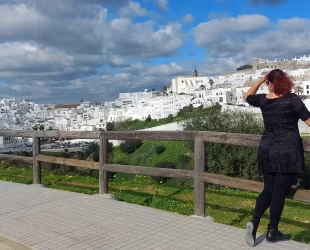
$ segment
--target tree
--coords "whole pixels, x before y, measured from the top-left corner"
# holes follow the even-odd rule
[[[152,90],[153,92],[156,91],[154,87]]]
[[[150,115],[148,115],[145,121],[148,122],[150,122],[152,119]]]
[[[43,131],[44,129],[44,125],[40,125],[39,128],[39,130]]]
[[[299,84],[299,85],[295,87],[295,92],[299,95],[303,92],[303,88],[302,85]]]
[[[211,89],[214,83],[214,80],[212,79],[210,79],[209,82]]]
[[[237,68],[237,71],[247,69],[251,69],[254,67],[252,65],[248,64],[244,65],[243,65]]]
[[[106,125],[106,131],[115,131],[115,127],[114,123],[108,122]]]
[[[38,126],[36,125],[31,128],[36,131],[38,130]]]
[[[164,86],[163,89],[164,92],[168,91],[167,90],[167,86]]]

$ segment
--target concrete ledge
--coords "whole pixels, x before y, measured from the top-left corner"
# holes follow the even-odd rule
[[[210,217],[212,216],[208,216],[202,217],[203,216],[192,215],[191,217],[203,220],[210,221],[211,222],[215,222],[214,218]]]
[[[108,193],[106,194],[96,194],[93,196],[97,196],[105,199],[118,200],[119,200],[114,194]]]

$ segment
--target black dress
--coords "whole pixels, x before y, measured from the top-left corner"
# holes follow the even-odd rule
[[[304,171],[305,166],[304,159],[304,153],[303,146],[298,127],[298,120],[300,119],[304,121],[310,118],[310,113],[298,95],[291,93],[283,97],[272,99],[267,99],[265,94],[252,95],[247,97],[246,101],[251,105],[260,108],[262,112],[264,123],[264,132],[258,150],[258,170],[261,172],[271,172],[294,173]]]

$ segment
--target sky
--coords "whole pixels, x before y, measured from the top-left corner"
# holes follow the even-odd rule
[[[118,98],[119,93],[141,91],[153,89],[159,90],[171,83],[171,78],[190,75],[196,66],[201,76],[214,76],[227,72],[234,72],[240,65],[251,64],[253,59],[286,59],[310,54],[310,1],[306,0],[86,0],[0,0],[0,97],[29,99],[37,103],[52,104],[78,104],[82,96],[84,101],[111,101]]]

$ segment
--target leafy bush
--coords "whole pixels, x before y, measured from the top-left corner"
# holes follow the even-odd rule
[[[180,169],[192,169],[193,167],[194,166],[190,166],[190,163],[192,159],[190,156],[186,155],[179,155],[178,158],[178,164]]]
[[[166,162],[158,162],[155,167],[158,168],[165,168],[174,169],[175,167],[172,162],[164,161]],[[163,183],[167,182],[170,178],[157,176],[153,176],[152,178],[153,180],[158,182]]]
[[[261,176],[258,174],[257,167],[257,148],[211,143],[206,143],[206,171],[213,173],[222,174],[234,177],[238,177],[255,180],[261,180]],[[221,112],[221,109],[215,109],[206,116],[202,116],[186,120],[184,123],[185,130],[207,131],[228,132],[233,133],[256,134],[262,134],[263,130],[263,124],[261,119],[252,113],[239,112],[232,110]]]
[[[152,119],[150,115],[148,115],[145,121],[148,122],[150,122]]]
[[[157,146],[155,149],[155,152],[158,154],[162,154],[166,149],[164,146],[160,145],[161,146]]]
[[[123,153],[130,154],[134,152],[136,152],[134,151],[142,146],[142,141],[140,140],[128,140],[120,144],[120,149]]]
[[[99,160],[99,144],[96,142],[91,142],[87,147],[84,152],[84,159],[92,160],[93,161],[98,162]],[[113,149],[113,145],[110,141],[108,144],[108,151],[109,153],[112,152]]]

